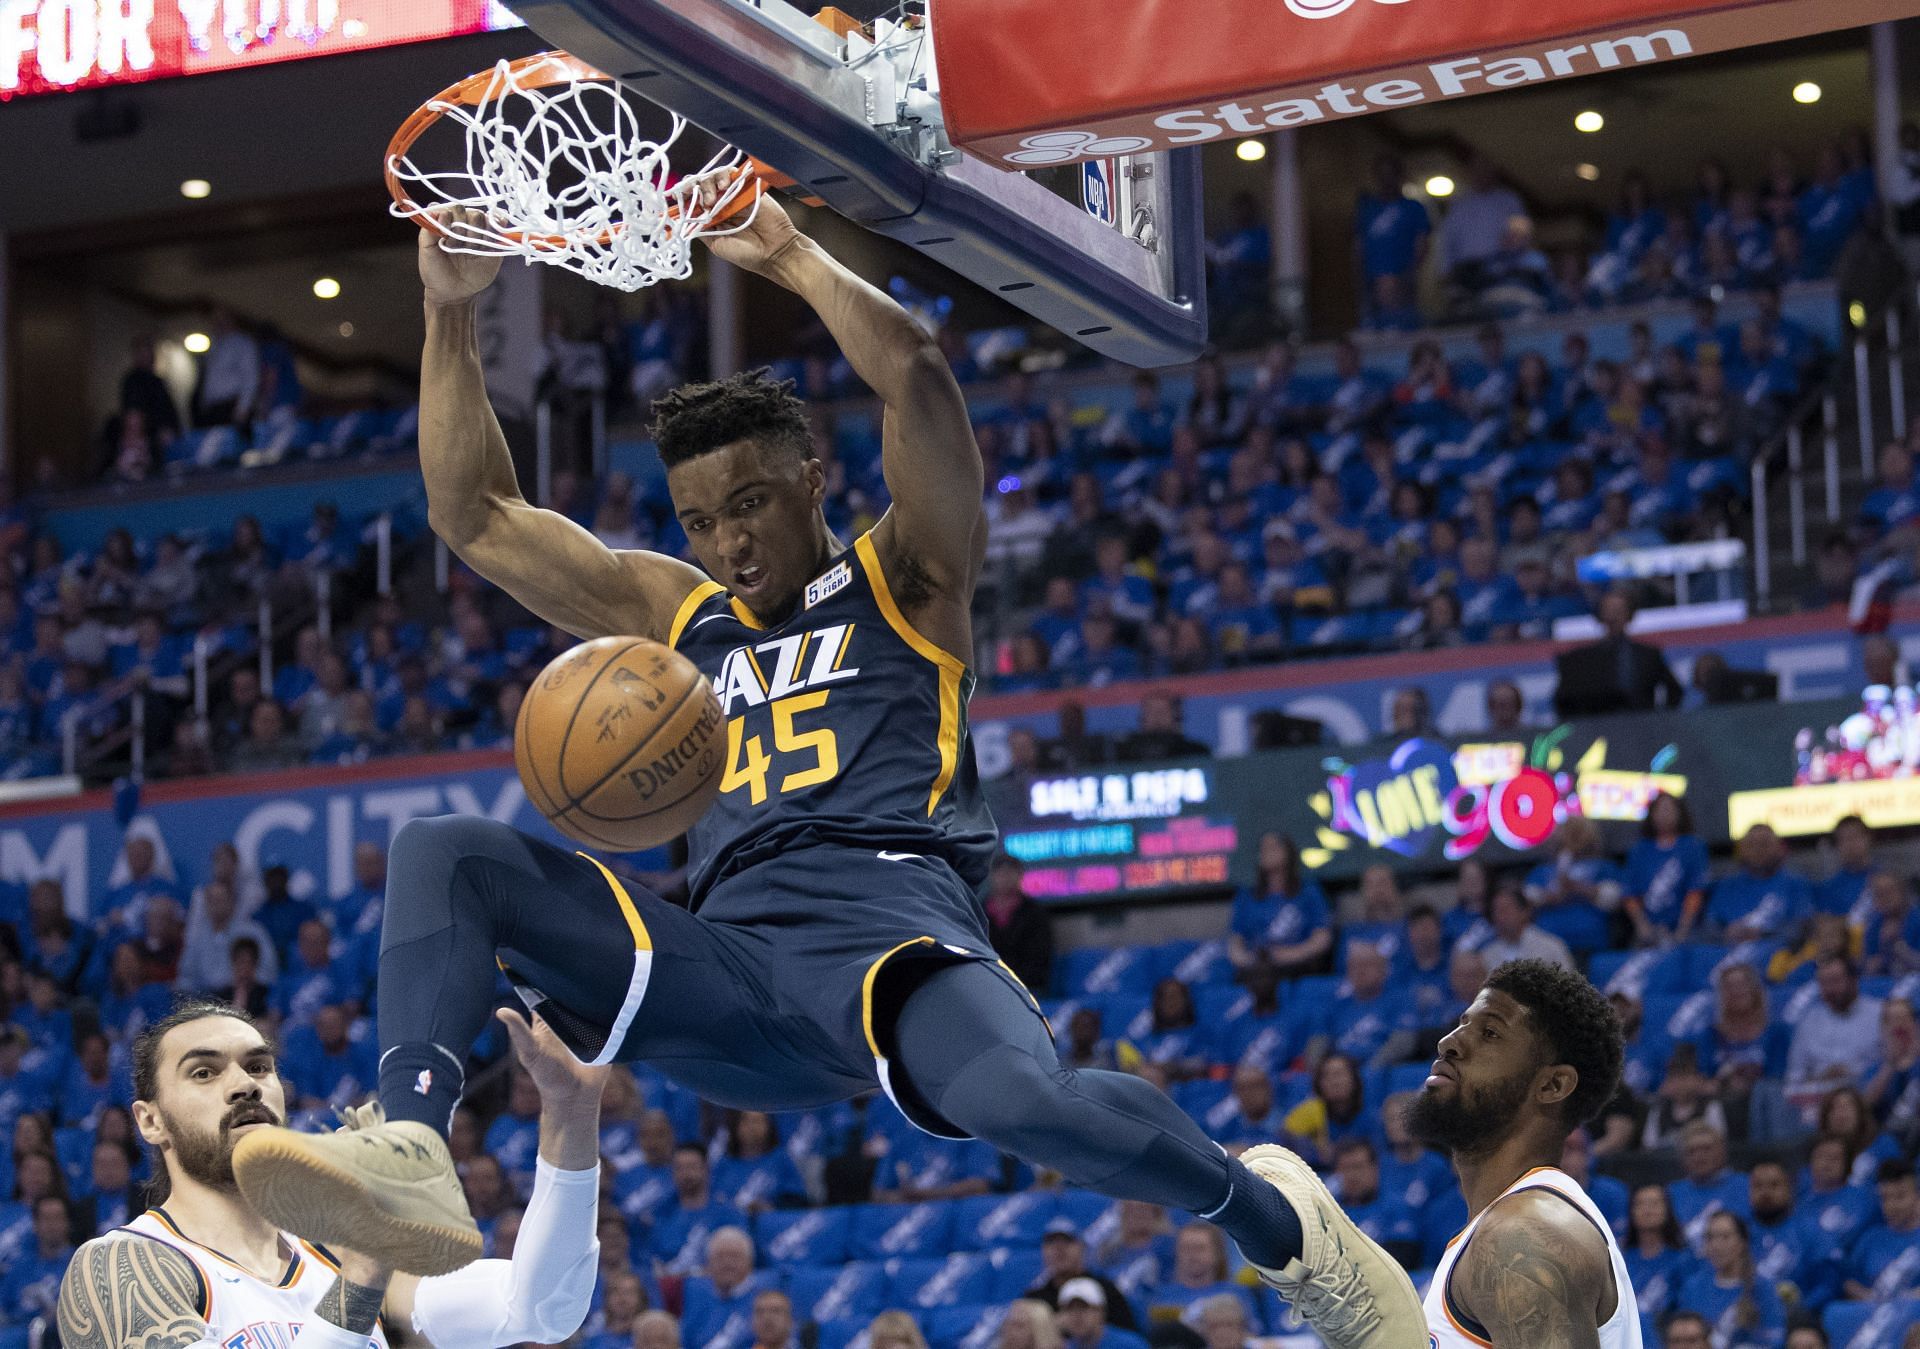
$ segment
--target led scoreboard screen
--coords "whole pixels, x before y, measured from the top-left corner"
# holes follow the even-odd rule
[[[0,0],[0,100],[252,67],[270,63],[499,30],[521,25],[498,0]]]
[[[1124,898],[1229,885],[1241,835],[1232,811],[1217,799],[1215,765],[1094,772],[1001,784],[992,801],[1007,851],[1024,864],[1026,892],[1041,900]]]

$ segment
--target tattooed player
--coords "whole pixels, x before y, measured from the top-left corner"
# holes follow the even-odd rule
[[[482,1260],[446,1277],[420,1279],[393,1273],[352,1251],[330,1252],[274,1228],[250,1208],[233,1181],[232,1149],[249,1131],[284,1124],[287,1105],[272,1046],[244,1013],[221,1003],[193,1002],[152,1026],[134,1043],[135,1123],[158,1157],[155,1205],[124,1226],[81,1246],[66,1271],[57,1312],[65,1349],[291,1349],[368,1349],[419,1341],[447,1349],[564,1341],[585,1319],[597,1269],[598,1120],[606,1069],[581,1066],[541,1022],[501,1012],[520,1059],[539,1088],[542,1100],[537,1177],[512,1260]],[[361,1107],[348,1127],[376,1123],[379,1107]]]
[[[1547,962],[1524,959],[1499,966],[1446,1038],[1409,1116],[1409,1127],[1425,1142],[1450,1153],[1472,1219],[1446,1249],[1425,1299],[1431,1349],[1642,1349],[1640,1322],[1628,1272],[1606,1220],[1581,1186],[1557,1167],[1568,1135],[1596,1116],[1618,1088],[1623,1058],[1622,1032],[1609,1004],[1585,978]]]

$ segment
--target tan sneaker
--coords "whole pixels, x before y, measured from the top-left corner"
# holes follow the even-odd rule
[[[1278,1188],[1300,1217],[1303,1233],[1303,1254],[1279,1271],[1254,1266],[1256,1273],[1320,1335],[1328,1349],[1424,1349],[1429,1335],[1424,1311],[1410,1279],[1401,1266],[1348,1217],[1306,1161],[1284,1147],[1263,1145],[1247,1150],[1239,1159],[1258,1176]]]
[[[483,1241],[471,1214],[446,1143],[427,1125],[405,1121],[387,1123],[377,1104],[341,1113],[345,1127],[332,1134],[308,1134],[282,1128],[255,1128],[237,1141],[233,1158],[234,1174],[244,1198],[268,1221],[309,1241],[354,1251],[400,1271],[425,1277],[450,1273],[481,1257]]]

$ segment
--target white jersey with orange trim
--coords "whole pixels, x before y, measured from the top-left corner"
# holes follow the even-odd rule
[[[199,1272],[203,1288],[201,1312],[210,1329],[208,1339],[225,1349],[293,1349],[297,1326],[307,1320],[322,1297],[338,1278],[338,1265],[325,1251],[288,1234],[282,1234],[292,1255],[278,1282],[264,1280],[210,1247],[186,1237],[161,1208],[138,1215],[113,1234],[115,1240],[158,1240],[185,1255]],[[369,1340],[369,1349],[388,1349],[383,1330],[377,1324]]]
[[[1527,1189],[1547,1189],[1564,1198],[1591,1221],[1606,1243],[1614,1277],[1615,1311],[1599,1329],[1600,1349],[1644,1349],[1637,1303],[1622,1254],[1605,1217],[1575,1179],[1556,1168],[1537,1168],[1521,1176],[1493,1202]],[[1430,1335],[1430,1349],[1490,1349],[1491,1343],[1481,1326],[1465,1315],[1450,1294],[1451,1274],[1491,1204],[1450,1242],[1436,1269],[1424,1303]]]

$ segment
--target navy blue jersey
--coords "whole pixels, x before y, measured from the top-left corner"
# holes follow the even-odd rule
[[[984,885],[998,835],[979,786],[965,710],[976,681],[964,662],[919,634],[892,598],[871,535],[863,535],[805,586],[801,606],[782,624],[768,628],[718,583],[704,583],[685,599],[670,629],[669,643],[692,660],[714,685],[727,726],[726,771],[717,801],[689,832],[689,888],[696,909],[716,882],[796,848],[819,844],[918,854],[943,861],[975,892]]]

